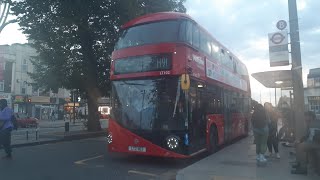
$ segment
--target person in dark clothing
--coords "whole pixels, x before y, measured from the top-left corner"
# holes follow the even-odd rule
[[[270,103],[266,104],[265,103],[266,117],[267,115],[268,122],[269,134],[267,142],[268,150],[269,153],[265,156],[272,157],[273,155],[273,150],[274,150],[276,158],[280,159],[279,149],[278,130],[278,124],[277,126],[278,121],[277,121],[278,119],[276,113],[276,112]]]
[[[265,153],[267,148],[268,130],[268,124],[264,107],[260,104],[256,105],[258,106],[255,106],[253,115],[252,116],[252,123],[255,140],[256,148],[257,160],[258,164],[260,162],[264,163],[267,161],[265,157],[264,158],[264,153]]]
[[[296,160],[297,162],[291,167],[296,168],[291,171],[292,174],[307,174],[307,154],[311,156],[311,157],[315,157],[315,152],[320,150],[320,121],[316,120],[314,112],[305,112],[305,117],[307,124],[307,128],[305,134],[300,140],[299,142],[296,142]]]
[[[0,148],[2,145],[6,154],[7,155],[3,158],[10,159],[12,158],[11,139],[11,132],[13,128],[12,118],[13,114],[12,110],[8,107],[7,106],[7,102],[5,99],[1,99],[0,102]]]

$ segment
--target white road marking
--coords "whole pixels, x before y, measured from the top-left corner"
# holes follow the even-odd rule
[[[153,177],[158,177],[158,175],[150,173],[138,171],[133,170],[129,170],[128,173],[141,175]]]
[[[81,165],[88,165],[84,162],[89,161],[95,159],[97,159],[102,157],[105,155],[100,155],[98,156],[97,156],[89,158],[83,159],[84,160],[75,161],[74,164]]]

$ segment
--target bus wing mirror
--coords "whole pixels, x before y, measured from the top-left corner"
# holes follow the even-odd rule
[[[190,87],[190,78],[188,74],[182,74],[181,77],[181,89],[184,90],[188,90]]]

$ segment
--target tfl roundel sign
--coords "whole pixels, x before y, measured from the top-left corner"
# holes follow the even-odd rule
[[[287,26],[287,22],[285,20],[281,20],[277,22],[276,27],[280,30],[284,30]]]
[[[277,44],[281,44],[286,37],[281,33],[277,32],[278,33],[275,33],[272,35],[270,41],[271,39],[272,43]]]

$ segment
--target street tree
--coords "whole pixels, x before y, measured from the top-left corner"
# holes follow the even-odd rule
[[[11,0],[0,0],[0,34],[4,28],[9,24],[16,22],[16,19],[14,19],[8,20],[8,17],[10,13],[10,9],[12,2]]]
[[[131,19],[144,14],[163,11],[174,11],[185,12],[186,10],[183,4],[186,0],[79,0],[23,0],[14,2],[12,9],[23,31],[33,43],[32,45],[38,52],[39,56],[33,58],[33,63],[35,67],[34,72],[30,75],[35,81],[37,86],[55,90],[59,87],[63,87],[69,89],[78,89],[87,98],[89,118],[88,125],[88,131],[94,131],[99,130],[98,109],[97,99],[102,96],[107,96],[110,91],[110,84],[109,75],[111,55],[115,43],[118,37],[120,26]]]

